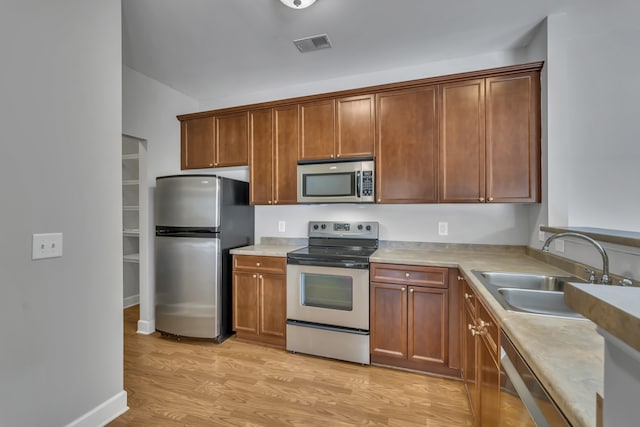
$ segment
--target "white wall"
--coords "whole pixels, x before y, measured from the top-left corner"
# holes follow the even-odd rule
[[[524,245],[528,237],[528,205],[490,204],[481,205],[465,204],[401,205],[359,205],[338,204],[326,205],[256,206],[256,243],[263,237],[306,237],[308,220],[347,221],[378,221],[380,225],[380,240],[426,242],[499,244]],[[449,234],[445,236],[438,236],[438,225],[440,221],[447,222]],[[278,232],[278,221],[285,221],[285,233]]]
[[[0,111],[0,193],[2,197],[0,243],[0,426],[59,426],[69,424],[95,426],[126,410],[126,394],[123,390],[121,187],[120,141],[121,125],[121,5],[119,0],[88,2],[76,0],[5,0],[0,15],[0,51],[2,55]],[[63,232],[63,257],[31,261],[32,233]]]
[[[540,248],[542,242],[537,238],[540,224],[556,226],[581,226],[640,231],[640,198],[635,196],[640,176],[637,160],[640,156],[640,131],[635,122],[640,114],[640,83],[635,75],[640,63],[636,43],[640,35],[640,3],[627,0],[617,0],[614,5],[588,1],[575,10],[548,17],[546,29],[547,61],[542,77],[543,153],[543,177],[547,176],[546,191],[540,211],[531,213],[530,247]],[[606,244],[613,272],[636,279],[640,278],[640,249]],[[555,252],[559,255],[598,267],[602,266],[600,256],[590,245],[580,241],[566,241],[564,253]]]

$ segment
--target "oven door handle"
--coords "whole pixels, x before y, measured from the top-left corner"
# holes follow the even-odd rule
[[[314,266],[329,267],[346,268],[365,269],[369,268],[369,262],[347,261],[330,261],[298,259],[292,258],[287,258],[287,264],[293,265]]]

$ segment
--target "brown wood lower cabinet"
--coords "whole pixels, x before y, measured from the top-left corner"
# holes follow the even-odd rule
[[[462,337],[462,368],[463,380],[467,391],[474,420],[474,427],[531,427],[535,425],[529,416],[522,412],[524,408],[518,397],[502,391],[502,387],[505,379],[501,370],[499,337],[500,333],[499,325],[464,279],[460,277],[460,281],[462,285],[461,312],[463,333]]]
[[[267,344],[284,348],[286,343],[286,259],[278,257],[234,255],[233,280],[233,328],[238,338]]]
[[[452,298],[449,283],[450,270],[446,268],[372,263],[371,268],[371,302],[370,327],[371,363],[430,372],[459,377],[458,342],[458,322],[450,322]],[[454,295],[457,302],[457,283],[454,282]],[[456,301],[454,313],[458,313]]]

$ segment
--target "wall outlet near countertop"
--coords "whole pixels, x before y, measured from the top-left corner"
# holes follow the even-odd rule
[[[279,220],[278,223],[278,232],[284,233],[286,230],[286,222],[282,220]]]
[[[539,233],[538,238],[540,242],[544,242],[546,240],[545,233],[544,231],[539,231]]]
[[[561,252],[559,253],[564,253],[565,247],[564,242],[565,244],[564,240],[560,239],[556,239],[554,243],[555,243],[555,247],[556,251]]]
[[[448,234],[448,222],[438,222],[438,235],[443,236],[449,235]]]

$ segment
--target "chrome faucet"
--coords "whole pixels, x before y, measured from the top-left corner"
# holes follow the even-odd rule
[[[599,252],[602,258],[603,264],[601,282],[602,284],[606,285],[610,284],[609,271],[609,263],[608,256],[603,246],[598,242],[590,237],[586,236],[586,235],[574,232],[564,232],[550,236],[545,242],[542,248],[542,251],[549,252],[549,247],[551,242],[556,239],[564,237],[570,237],[579,238],[592,244]],[[595,275],[591,275],[590,280],[591,283],[595,283]]]

